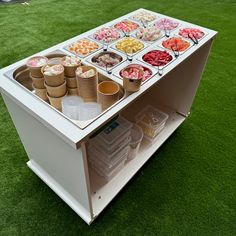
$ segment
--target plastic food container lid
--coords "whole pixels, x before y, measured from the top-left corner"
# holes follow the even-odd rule
[[[124,118],[120,116],[119,117],[119,118],[113,122],[94,138],[101,138],[106,144],[107,145],[111,145],[116,142],[118,138],[122,136],[132,128],[133,124]]]
[[[106,165],[108,166],[106,167],[111,167],[113,166],[122,159],[123,156],[129,152],[130,147],[127,143],[125,147],[122,147],[112,155],[112,159],[110,154],[110,156],[105,155],[102,153],[95,147],[93,145],[89,146],[88,151],[88,153],[89,159],[93,160],[96,159],[96,160],[101,162]]]
[[[114,152],[122,146],[123,146],[128,143],[131,133],[129,130],[127,133],[126,133],[122,136],[117,139],[113,144],[109,145],[106,144],[103,140],[104,139],[97,138],[91,139],[90,142],[96,146],[98,146],[104,150],[107,154],[112,154],[110,153]]]
[[[103,173],[94,166],[93,167],[98,174],[103,177],[105,177],[103,178],[107,181],[110,181],[114,176],[115,178],[115,174],[116,175],[121,171],[124,166],[126,159],[124,159],[111,173],[107,174],[107,175]]]
[[[125,160],[127,160],[127,159],[129,152],[126,152],[114,165],[110,167],[111,166],[108,166],[102,162],[95,158],[91,159],[89,159],[90,163],[103,173],[106,175],[109,175],[119,164]]]

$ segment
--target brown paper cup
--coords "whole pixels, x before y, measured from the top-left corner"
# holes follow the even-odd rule
[[[47,90],[48,95],[51,97],[57,98],[65,95],[67,90],[66,87],[66,81],[64,81],[64,83],[62,85],[54,87],[52,86],[47,85],[46,80],[44,84]]]
[[[140,90],[141,85],[143,76],[142,75],[139,79],[132,79],[124,77],[123,80],[123,86],[126,91],[131,92],[135,92],[139,90]],[[143,75],[143,71],[139,69],[140,73]],[[127,70],[129,69],[128,67]],[[124,70],[126,70],[125,68]]]
[[[41,78],[37,78],[33,77],[30,73],[30,77],[32,80],[34,88],[43,89],[45,88],[44,83],[44,77]]]
[[[81,64],[74,66],[67,66],[63,65],[64,67],[64,73],[66,77],[75,77],[76,76],[75,73],[76,70],[80,65]]]
[[[76,79],[77,83],[78,93],[84,100],[86,102],[98,101],[97,100],[97,92],[98,76],[97,69],[91,66],[81,66],[83,72],[85,72],[91,69],[95,70],[96,74],[92,77],[88,78],[83,78],[79,77],[76,73]]]
[[[61,57],[61,63],[64,67],[64,73],[66,77],[74,77],[76,76],[75,74],[76,70],[80,65],[81,67],[81,63],[76,64],[78,65],[72,66],[68,66],[63,63],[63,62],[65,58],[64,56],[62,59]]]
[[[30,71],[32,77],[38,78],[42,78],[43,76],[41,69],[42,69],[42,66],[38,67],[33,67],[29,65],[28,66],[28,61],[32,59],[31,57],[27,62],[26,64]],[[40,56],[37,56],[32,58],[44,58],[47,62],[48,60],[48,58]]]
[[[126,91],[131,92],[135,92],[139,90],[140,90],[141,85],[142,81],[142,77],[141,79],[135,79],[123,78],[123,86]]]
[[[98,104],[99,102],[102,106],[102,110],[105,110],[119,100],[119,92],[120,88],[118,84],[112,81],[104,81],[100,83],[99,83],[97,87],[98,99]]]
[[[35,89],[35,94],[42,99],[46,101],[48,101],[48,98],[46,94],[47,94],[47,92],[46,88],[41,89],[35,88],[33,85],[34,91]]]
[[[68,88],[67,86],[68,95],[78,95],[78,93],[77,88]]]
[[[67,96],[67,92],[64,96],[56,98],[52,97],[51,98],[47,92],[47,96],[51,105],[55,108],[60,111],[62,110],[62,106],[61,102],[64,97]]]
[[[77,88],[77,84],[76,79],[75,77],[68,78],[70,77],[66,77],[67,85],[68,88],[74,88],[72,89]]]
[[[48,86],[55,86],[53,87],[61,85],[65,82],[64,73],[64,69],[63,72],[57,75],[45,75],[44,73],[43,75]],[[41,69],[42,73],[43,73],[44,67]]]

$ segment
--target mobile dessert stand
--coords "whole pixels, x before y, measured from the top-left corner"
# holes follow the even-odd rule
[[[0,85],[3,98],[29,158],[27,165],[37,175],[59,196],[85,221],[89,224],[93,221],[144,164],[187,117],[192,103],[215,36],[217,32],[178,20],[180,27],[184,25],[201,28],[205,35],[196,45],[192,45],[189,49],[164,68],[162,76],[158,74],[156,68],[152,67],[155,75],[142,85],[140,91],[132,94],[127,94],[113,106],[91,121],[81,123],[71,120],[36,96],[29,90],[30,86],[23,82],[24,76],[20,82],[16,80],[16,73],[24,68],[27,58],[0,70]],[[86,150],[86,143],[92,135],[114,117],[120,113],[129,120],[134,121],[134,116],[148,104],[160,108],[169,115],[165,128],[157,137],[152,145],[143,145],[136,158],[127,163],[124,167],[112,180],[107,183],[92,170],[88,164]],[[140,9],[126,15],[41,52],[36,55],[47,55],[52,53],[72,55],[65,49],[68,45],[79,39],[91,36],[98,29],[105,26],[111,26],[124,19],[131,19],[134,14],[142,11],[151,12],[144,9]],[[106,76],[122,85],[122,81],[118,75],[118,69],[114,68],[109,76],[106,71],[98,67],[99,74]],[[140,55],[149,50],[156,47],[155,43],[145,46],[144,50],[133,57],[133,63],[140,62]],[[90,64],[89,57],[81,59],[84,64]],[[150,12],[160,18],[164,15]],[[124,61],[123,68],[130,62]],[[111,50],[115,51],[115,47],[111,46]],[[116,67],[121,68],[122,64]]]

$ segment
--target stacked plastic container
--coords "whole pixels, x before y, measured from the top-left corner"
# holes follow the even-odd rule
[[[104,177],[106,181],[110,181],[124,166],[129,154],[130,146],[129,146],[131,138],[131,129],[133,124],[122,117],[119,117],[101,132],[97,136],[90,140],[87,151],[88,153],[89,161],[92,167],[100,176]]]
[[[145,107],[141,112],[137,114],[135,118],[136,122],[137,125],[142,128],[144,135],[144,137],[148,144],[151,144],[156,141],[156,139],[158,135],[163,129],[165,126],[168,116],[167,114],[149,105],[150,106]]]

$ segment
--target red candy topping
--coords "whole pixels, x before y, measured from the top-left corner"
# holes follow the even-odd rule
[[[168,39],[162,42],[162,44],[165,48],[176,51],[185,51],[190,45],[190,43],[184,40],[180,37],[174,37],[169,39]]]
[[[142,81],[144,81],[148,79],[152,75],[152,71],[149,69],[138,64],[131,64],[124,69],[120,71],[121,78],[122,77],[124,77],[132,79],[138,79],[142,76],[143,76]],[[140,70],[143,71],[143,75],[140,71]]]
[[[142,58],[144,61],[152,65],[153,66],[163,66],[170,62],[173,58],[167,51],[155,50],[153,50],[145,54]]]
[[[184,28],[179,30],[179,35],[183,36],[183,37],[188,38],[195,37],[193,38],[199,39],[203,37],[204,35],[204,31],[203,33],[200,29],[196,28]]]

